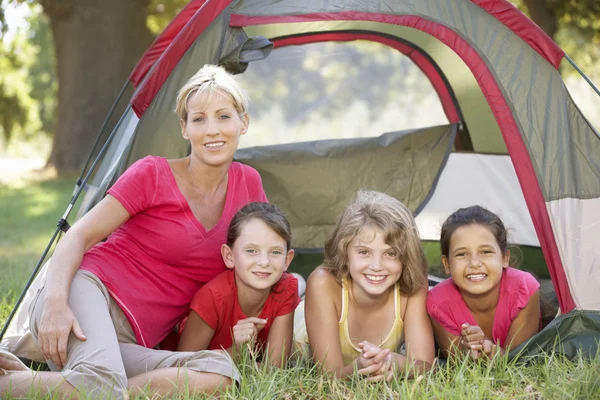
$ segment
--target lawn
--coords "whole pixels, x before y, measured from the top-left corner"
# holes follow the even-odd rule
[[[312,363],[301,362],[285,370],[276,370],[265,367],[257,367],[250,357],[243,357],[239,365],[242,375],[241,387],[224,393],[222,398],[267,399],[360,399],[441,398],[456,399],[507,398],[539,399],[543,398],[582,399],[600,398],[600,354],[592,360],[579,359],[572,362],[551,355],[527,364],[516,363],[501,357],[487,363],[476,363],[466,360],[438,367],[434,371],[416,379],[406,379],[399,375],[389,384],[369,384],[359,378],[341,381],[331,379],[319,373]],[[40,181],[30,180],[25,184],[0,182],[0,322],[4,324],[22,288],[55,230],[56,224],[63,214],[72,193],[74,180],[53,179]],[[174,394],[171,398],[189,399],[185,394]],[[439,265],[434,251],[430,264]],[[31,398],[45,398],[40,394],[31,393]],[[319,255],[312,255],[313,259],[318,259]]]

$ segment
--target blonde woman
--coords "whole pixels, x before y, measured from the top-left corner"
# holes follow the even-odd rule
[[[48,362],[52,372],[15,371],[0,376],[0,395],[9,389],[14,397],[22,396],[32,387],[74,397],[85,395],[95,398],[124,398],[129,390],[143,388],[161,394],[186,387],[191,392],[210,392],[229,385],[240,376],[228,355],[211,351],[189,352],[172,352],[153,349],[188,312],[191,299],[201,286],[226,269],[220,253],[221,245],[226,242],[227,229],[235,212],[247,203],[266,200],[260,177],[254,169],[232,161],[240,139],[248,130],[247,100],[237,82],[223,68],[207,65],[188,81],[178,93],[176,111],[180,118],[181,134],[190,142],[191,154],[185,158],[169,160],[161,157],[149,156],[133,164],[109,190],[107,196],[75,224],[59,243],[48,268],[47,281],[30,310],[32,332]],[[15,364],[0,357],[0,368],[15,370]]]
[[[430,369],[434,358],[434,342],[432,328],[426,310],[427,276],[427,261],[421,248],[417,228],[411,213],[401,202],[385,194],[373,191],[359,191],[354,200],[341,215],[333,231],[326,242],[324,264],[313,272],[308,279],[305,301],[305,317],[312,358],[337,377],[346,377],[356,372],[371,381],[390,381],[395,373],[403,374],[407,371],[411,374]],[[403,344],[405,348],[405,355],[400,351]]]

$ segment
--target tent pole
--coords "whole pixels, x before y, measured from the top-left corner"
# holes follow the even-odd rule
[[[116,99],[110,109],[101,127],[86,161],[81,173],[76,182],[76,186],[73,192],[78,189],[76,188],[82,185],[82,178],[86,171],[103,133],[106,128],[111,117],[116,107],[128,86],[129,82],[130,81],[126,80]]]
[[[577,71],[586,81],[594,90],[600,97],[600,91],[588,77],[575,63],[566,53],[564,56],[569,62]]]
[[[107,139],[86,175],[78,188],[76,187],[75,193],[72,197],[61,219],[58,221],[56,230],[39,260],[16,303],[7,320],[0,334],[0,342],[1,342],[9,326],[33,281],[37,275],[40,268],[56,238],[60,232],[64,230],[66,232],[63,228],[68,225],[67,223],[67,219],[84,187],[102,157],[107,150],[110,143],[116,134],[117,128],[122,122],[127,112],[131,106],[129,105],[117,123],[115,127]]]
[[[599,97],[600,95],[600,91],[581,69],[577,66],[573,60],[566,54],[564,56],[569,62],[586,81],[598,95]],[[588,121],[587,120],[583,114],[584,113],[581,113],[584,118],[588,123],[588,124],[594,133],[600,138],[600,132]]]

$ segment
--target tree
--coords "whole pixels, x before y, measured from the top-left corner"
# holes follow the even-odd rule
[[[596,0],[512,0],[518,7],[529,15],[531,19],[561,46],[584,70],[588,71],[593,75],[600,60],[600,2]]]
[[[49,18],[55,45],[58,82],[58,99],[56,128],[49,163],[53,164],[59,173],[80,169],[93,143],[98,130],[117,95],[120,88],[138,59],[152,41],[152,36],[146,25],[147,8],[150,0],[132,0],[124,2],[120,0],[38,0]]]

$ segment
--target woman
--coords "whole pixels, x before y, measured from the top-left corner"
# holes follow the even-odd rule
[[[180,386],[192,392],[214,391],[229,385],[240,377],[229,356],[220,352],[208,351],[177,353],[153,349],[187,313],[191,299],[200,287],[225,269],[220,253],[220,246],[226,242],[227,228],[235,212],[246,203],[266,200],[259,174],[250,167],[232,162],[240,137],[248,130],[247,101],[236,81],[220,67],[204,66],[178,93],[176,111],[179,117],[183,137],[190,142],[191,156],[172,160],[150,156],[134,163],[108,192],[107,196],[75,224],[59,243],[48,268],[46,284],[30,307],[31,329],[52,371],[33,374],[27,370],[0,375],[0,394],[10,388],[12,395],[18,397],[34,387],[43,390],[51,388],[62,395],[77,396],[78,392],[93,397],[126,397],[127,389],[148,390],[164,395]],[[15,369],[7,360],[0,358],[0,368]]]

